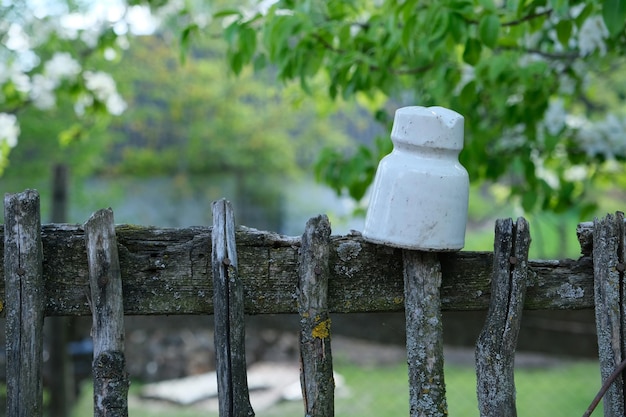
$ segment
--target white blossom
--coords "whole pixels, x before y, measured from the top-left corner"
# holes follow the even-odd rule
[[[543,180],[553,189],[558,189],[560,186],[560,182],[558,177],[555,172],[551,170],[546,168],[544,160],[540,157],[538,151],[534,150],[531,154],[531,159],[535,166],[535,174],[538,178]]]
[[[509,128],[504,131],[497,144],[497,148],[502,151],[513,150],[518,149],[523,146],[526,142],[527,138],[525,134],[525,124],[518,124],[512,128]]]
[[[101,32],[97,27],[96,29],[85,29],[80,32],[80,39],[90,48],[94,48],[97,46]]]
[[[46,110],[53,108],[56,103],[56,98],[54,92],[56,84],[52,79],[41,74],[37,74],[33,76],[30,94],[30,98],[37,109]]]
[[[9,49],[15,51],[24,51],[30,49],[30,40],[28,34],[24,30],[22,26],[16,23],[12,23],[7,32],[8,38],[6,41],[5,46]]]
[[[58,86],[62,80],[76,77],[81,71],[81,66],[77,61],[73,59],[70,53],[66,52],[56,52],[51,59],[44,64],[44,74],[48,77]]]
[[[567,181],[573,182],[582,181],[586,179],[588,174],[588,168],[583,165],[575,165],[568,168],[564,171],[563,176]]]
[[[126,102],[123,99],[118,93],[110,95],[107,99],[105,103],[107,110],[110,114],[118,116],[122,114],[126,110],[127,106]]]
[[[75,113],[79,116],[83,116],[85,113],[85,109],[88,107],[92,106],[94,101],[93,96],[90,94],[81,94],[75,101],[74,105],[74,109]]]
[[[608,31],[601,16],[591,16],[585,20],[578,34],[578,41],[580,52],[583,56],[588,55],[598,50],[603,57],[606,53],[606,45],[605,40],[609,35]]]
[[[155,32],[160,23],[159,19],[151,14],[149,7],[140,5],[136,5],[130,7],[127,11],[126,20],[130,28],[130,32],[136,35],[149,35]]]
[[[583,124],[578,133],[578,141],[580,146],[590,157],[601,156],[609,160],[613,159],[617,156],[626,156],[626,122],[612,114],[608,114],[606,118],[595,123],[587,123]]]
[[[10,81],[19,92],[27,93],[30,89],[30,78],[13,62],[6,63],[0,62],[0,86]]]
[[[89,71],[85,71],[84,76],[85,82],[87,89],[91,91],[95,98],[105,104],[109,112],[114,115],[120,115],[126,108],[126,104],[122,98],[117,92],[115,82],[109,74],[99,71],[95,72]]]
[[[115,82],[111,76],[105,72],[99,71],[94,72],[92,71],[85,71],[84,76],[87,89],[93,93],[98,100],[105,101],[109,95],[116,93],[116,87]]]
[[[576,87],[576,83],[573,78],[566,74],[560,73],[559,76],[559,93],[566,95],[570,95],[574,94]]]
[[[16,146],[20,130],[17,120],[16,116],[12,114],[0,113],[0,142],[5,143],[10,147]]]
[[[559,98],[555,100],[551,100],[547,110],[544,115],[543,123],[546,129],[550,134],[554,136],[561,132],[565,125],[566,112],[564,107],[563,100]]]

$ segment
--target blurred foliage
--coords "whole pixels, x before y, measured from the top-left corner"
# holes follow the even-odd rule
[[[94,64],[111,74],[128,105],[124,114],[116,118],[102,117],[89,120],[77,118],[70,97],[60,97],[55,109],[44,111],[28,106],[21,110],[20,118],[22,134],[18,145],[14,150],[5,179],[47,176],[53,164],[63,162],[71,166],[74,175],[111,174],[151,175],[228,173],[294,176],[310,165],[324,146],[336,148],[347,146],[350,141],[345,131],[360,117],[352,107],[303,97],[293,86],[276,86],[271,75],[246,72],[237,78],[229,75],[224,65],[223,46],[209,37],[196,39],[184,63],[180,61],[178,47],[170,41],[171,35],[166,28],[161,34],[131,38],[129,48],[112,63],[102,59]]]
[[[246,9],[227,9],[215,14],[225,25],[223,36],[228,48],[227,56],[233,73],[242,73],[249,65],[258,68],[270,64],[281,80],[297,80],[304,91],[315,92],[311,81],[322,78],[328,97],[349,99],[364,96],[376,101],[381,94],[389,99],[372,114],[386,113],[385,122],[387,129],[394,109],[404,105],[441,105],[458,111],[466,118],[466,146],[460,157],[473,182],[498,181],[509,185],[509,196],[527,211],[542,210],[562,212],[576,206],[583,217],[596,207],[586,192],[606,179],[622,174],[626,150],[623,137],[626,132],[625,118],[611,125],[607,111],[620,112],[626,87],[619,73],[624,73],[623,53],[626,48],[626,2],[622,0],[594,1],[540,0],[524,1],[508,0],[358,1],[331,0],[326,2],[281,0],[274,2],[262,2]],[[339,192],[345,191],[358,201],[372,180],[380,147],[377,142],[373,150],[358,149],[352,153],[322,152],[317,169],[318,177]],[[592,92],[602,83],[611,84],[606,98]],[[616,101],[619,107],[607,109],[605,103]],[[608,133],[616,125],[618,132]]]

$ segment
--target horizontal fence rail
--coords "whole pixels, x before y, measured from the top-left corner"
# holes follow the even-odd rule
[[[211,227],[196,227],[179,229],[124,225],[115,227],[124,295],[124,314],[134,315],[212,314],[214,309],[211,279]],[[404,310],[403,261],[401,250],[365,242],[359,235],[330,236],[328,299],[329,311],[333,313],[399,311]],[[243,283],[245,313],[250,314],[297,313],[298,262],[301,239],[239,226],[236,232],[239,273]],[[48,224],[42,226],[41,238],[43,245],[43,274],[46,291],[46,316],[67,315],[87,316],[91,314],[86,296],[88,269],[83,225]],[[593,264],[589,253],[593,244],[586,240],[591,236],[590,224],[579,225],[583,254],[578,260],[529,260],[525,309],[588,309],[594,307]],[[493,253],[487,252],[438,253],[442,269],[441,301],[443,310],[484,310],[488,309],[491,290],[490,281],[493,268]],[[0,301],[4,302],[6,295],[4,275],[0,281]],[[0,272],[4,273],[4,259],[0,259]],[[0,245],[5,241],[2,235]]]

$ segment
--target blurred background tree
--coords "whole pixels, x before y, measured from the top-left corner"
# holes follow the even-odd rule
[[[626,11],[626,1],[509,0],[357,1],[332,0],[324,2],[281,0],[259,2],[254,8],[225,10],[217,15],[223,19],[230,67],[237,74],[250,63],[257,67],[272,65],[281,81],[298,80],[306,92],[322,84],[330,97],[362,97],[370,103],[372,114],[389,128],[395,108],[405,105],[440,105],[454,109],[466,117],[466,146],[460,157],[474,183],[498,181],[507,188],[500,189],[527,211],[544,210],[562,212],[575,208],[583,218],[595,208],[596,200],[590,189],[623,176],[623,163],[626,152],[626,127],[623,100],[626,89],[623,79]],[[363,198],[379,159],[389,148],[378,140],[374,148],[362,147],[347,153],[328,150],[322,152],[316,168],[318,177],[340,193],[345,192],[357,200]]]

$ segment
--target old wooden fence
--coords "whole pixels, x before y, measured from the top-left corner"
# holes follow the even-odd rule
[[[329,313],[406,311],[411,416],[442,416],[447,415],[440,340],[433,340],[428,328],[440,329],[440,310],[490,310],[476,349],[479,407],[482,416],[515,416],[513,361],[522,309],[596,309],[601,375],[606,384],[605,416],[624,416],[624,377],[620,365],[626,356],[626,330],[624,217],[621,213],[578,226],[582,255],[579,260],[528,260],[529,230],[525,219],[497,221],[494,252],[470,252],[423,254],[367,243],[358,235],[332,236],[326,215],[308,221],[303,237],[288,237],[243,227],[235,228],[231,206],[223,200],[213,204],[214,227],[171,229],[115,224],[111,209],[97,211],[84,225],[40,224],[38,192],[30,190],[5,197],[4,257],[0,257],[4,279],[0,281],[0,298],[6,319],[7,350],[7,416],[42,416],[42,329],[44,316],[93,315],[94,361],[94,416],[127,416],[128,376],[125,370],[123,322],[125,315],[214,314],[220,415],[237,417],[254,415],[248,396],[244,348],[244,314],[299,313],[301,320],[301,378],[306,416],[333,416],[334,393]],[[426,294],[414,276],[431,276],[437,294]]]

